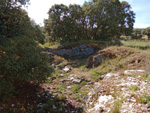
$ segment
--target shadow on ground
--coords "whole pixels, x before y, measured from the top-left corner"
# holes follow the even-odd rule
[[[49,113],[62,113],[69,112],[78,113],[82,112],[82,109],[80,108],[76,108],[66,101],[65,98],[61,99],[60,99],[56,96],[55,96],[50,92],[42,87],[42,85],[31,83],[33,82],[27,82],[17,81],[15,84],[15,92],[11,97],[10,99],[5,102],[1,103],[0,104],[0,113]]]

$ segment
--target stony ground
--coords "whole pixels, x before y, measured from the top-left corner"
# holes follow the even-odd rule
[[[71,58],[59,56],[48,51],[50,58],[50,63],[54,70],[50,78],[48,78],[46,83],[42,84],[38,84],[26,83],[16,84],[16,92],[10,100],[5,103],[0,104],[0,111],[3,111],[3,113],[11,112],[18,113],[25,113],[23,112],[32,113],[66,113],[64,112],[77,113],[83,112],[88,113],[97,113],[101,112],[108,113],[106,112],[119,113],[146,113],[150,112],[150,81],[150,77],[146,73],[147,69],[149,69],[148,64],[149,60],[145,56],[147,52],[135,49],[123,47],[111,47],[99,51],[93,55],[86,57],[73,57]],[[86,68],[87,64],[89,68]]]

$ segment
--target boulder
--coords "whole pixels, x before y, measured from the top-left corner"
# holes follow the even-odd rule
[[[99,54],[97,55],[96,55],[87,59],[85,64],[86,68],[98,67],[97,66],[99,65],[106,59],[104,55],[100,54]]]
[[[125,69],[124,74],[129,75],[139,74],[138,75],[146,74],[146,71],[144,70],[126,70]]]

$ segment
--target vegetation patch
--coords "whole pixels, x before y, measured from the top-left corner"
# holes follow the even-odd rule
[[[130,89],[132,91],[136,91],[141,89],[136,85],[135,86],[131,86]]]
[[[72,90],[74,93],[78,91],[81,87],[87,84],[87,82],[86,81],[82,81],[80,84],[76,84],[73,88]]]
[[[150,96],[144,95],[140,97],[140,102],[144,104],[149,103],[150,103]]]

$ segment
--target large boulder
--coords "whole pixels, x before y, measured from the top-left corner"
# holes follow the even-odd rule
[[[87,68],[97,67],[99,65],[104,61],[105,61],[106,57],[104,55],[100,54],[93,56],[89,58],[86,60],[86,64],[85,64]]]

